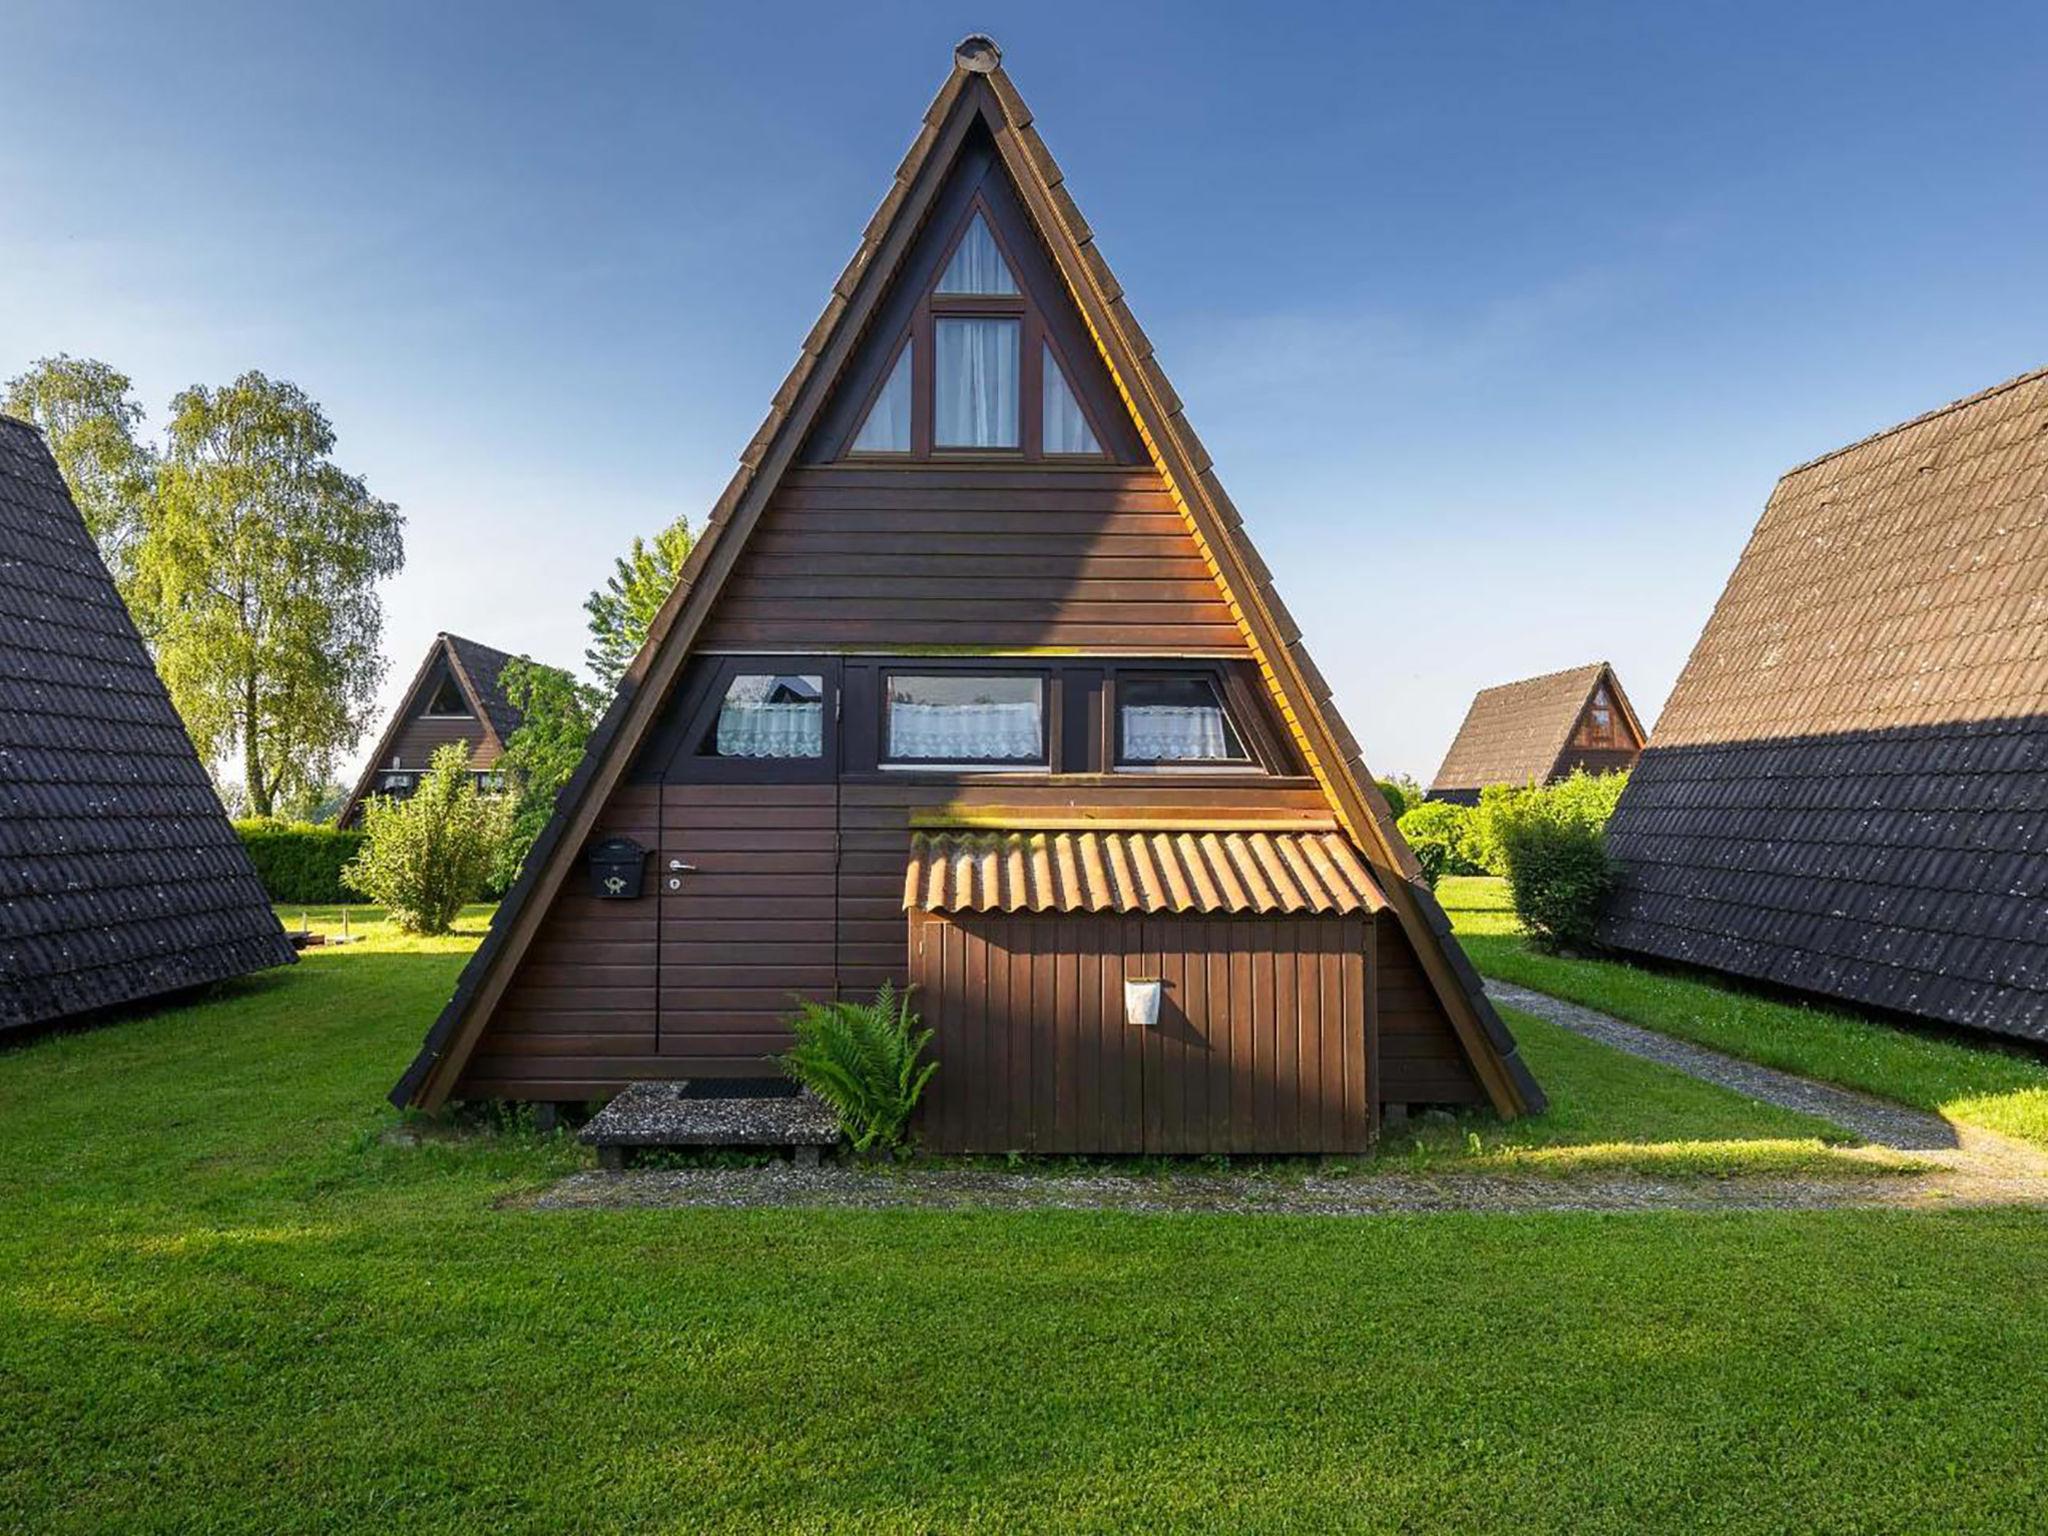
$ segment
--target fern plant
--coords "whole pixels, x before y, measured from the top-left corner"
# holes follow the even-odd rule
[[[938,1063],[920,1060],[934,1032],[919,1028],[919,1016],[912,1010],[910,989],[899,993],[886,982],[871,1002],[801,1000],[791,1022],[796,1044],[779,1059],[788,1074],[833,1109],[856,1151],[898,1147],[905,1139],[909,1120]]]

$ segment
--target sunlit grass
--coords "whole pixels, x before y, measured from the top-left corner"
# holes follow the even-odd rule
[[[1958,1124],[1974,1125],[2048,1147],[2048,1064],[1989,1043],[1979,1046],[1912,1030],[1840,1009],[1789,1003],[1695,977],[1673,975],[1616,961],[1542,954],[1527,943],[1515,922],[1503,880],[1449,876],[1437,894],[1478,970],[1736,1056],[1930,1110]]]
[[[2038,1407],[2048,1389],[2048,1245],[2033,1214],[1551,1215],[1366,1219],[912,1211],[536,1212],[524,1198],[589,1159],[565,1137],[404,1122],[382,1100],[448,992],[473,939],[404,940],[385,931],[187,1005],[0,1052],[0,1531],[1450,1530],[1484,1532],[1812,1529],[2028,1529],[2041,1507]],[[1811,1124],[1518,1019],[1558,1107],[1541,1121],[1420,1128],[1428,1166],[1663,1159],[1705,1174],[1835,1153]]]

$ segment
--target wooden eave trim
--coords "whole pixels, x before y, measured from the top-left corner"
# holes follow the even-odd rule
[[[618,724],[604,736],[599,759],[574,803],[556,812],[564,821],[545,861],[512,913],[502,941],[477,954],[482,974],[459,980],[451,1016],[438,1021],[421,1054],[432,1058],[409,1071],[399,1090],[414,1082],[409,1102],[431,1111],[445,1103],[484,1025],[494,1012],[535,933],[690,653],[690,646],[776,485],[792,460],[921,223],[974,115],[978,97],[962,103],[966,74],[956,67],[925,116],[928,131],[920,133],[854,256],[842,272],[825,312],[725,490],[621,683]]]
[[[1532,1107],[1496,1041],[1505,1034],[1468,963],[1462,976],[1445,949],[1456,940],[1426,918],[1411,884],[1421,873],[1404,842],[1388,832],[1391,812],[1368,775],[1361,782],[1344,750],[1350,736],[1334,732],[1300,665],[1298,631],[1265,584],[1249,581],[1232,537],[1241,525],[1210,471],[1211,461],[1180,410],[1148,343],[1122,299],[1107,300],[1096,286],[1098,272],[1121,295],[1106,262],[1092,249],[1092,236],[1070,198],[1058,199],[1040,173],[1061,174],[1035,133],[1023,138],[1024,123],[1004,123],[994,131],[998,151],[1042,228],[1063,238],[1047,243],[1162,476],[1222,590],[1289,728],[1353,842],[1394,879],[1384,881],[1388,900],[1446,1009],[1472,1067],[1499,1113],[1509,1118]],[[990,77],[998,98],[1016,98],[1000,67]],[[1362,769],[1362,753],[1350,754]]]

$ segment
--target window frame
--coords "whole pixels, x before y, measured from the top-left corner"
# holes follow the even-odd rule
[[[469,705],[467,693],[451,671],[444,671],[438,685],[427,694],[426,706],[415,718],[426,720],[449,721],[479,719],[476,711]],[[452,691],[466,706],[458,713],[439,712],[436,708],[444,692]]]
[[[965,658],[960,665],[936,666],[913,657],[897,661],[885,659],[876,671],[877,715],[874,740],[876,770],[883,772],[920,772],[1022,774],[1055,775],[1059,751],[1056,724],[1060,702],[1057,671],[1047,667],[987,665],[978,658]],[[1038,684],[1039,724],[1039,754],[1033,759],[972,759],[907,757],[891,755],[889,730],[892,682],[897,677],[1027,678]]]
[[[846,462],[886,464],[984,462],[1095,465],[1115,462],[1107,445],[1111,440],[1078,382],[1075,365],[1033,301],[1024,270],[986,193],[977,190],[961,213],[908,320],[887,351],[887,362],[866,390],[852,416],[840,457]],[[936,323],[941,318],[1018,320],[1018,444],[1014,447],[938,445],[936,441]],[[936,287],[977,217],[985,224],[1017,291],[1010,294],[940,294]],[[1044,358],[1051,353],[1097,445],[1096,451],[1045,453],[1043,446]],[[907,347],[910,359],[911,425],[909,450],[854,449],[858,438]]]
[[[1248,732],[1241,727],[1222,679],[1205,670],[1191,667],[1165,668],[1117,668],[1110,681],[1108,706],[1111,718],[1105,735],[1108,772],[1147,774],[1225,773],[1264,769]],[[1123,686],[1133,682],[1172,682],[1192,679],[1206,684],[1236,742],[1241,756],[1229,758],[1166,760],[1127,760],[1124,741]]]

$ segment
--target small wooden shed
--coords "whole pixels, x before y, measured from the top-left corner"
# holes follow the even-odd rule
[[[1429,799],[1476,805],[1483,789],[1491,785],[1539,785],[1558,781],[1581,769],[1593,774],[1629,771],[1641,753],[1646,735],[1611,665],[1605,661],[1483,689],[1476,696],[1428,792]]]
[[[444,632],[435,637],[377,743],[337,820],[345,828],[360,823],[363,802],[374,794],[402,800],[412,795],[436,751],[453,742],[468,747],[471,773],[482,788],[496,787],[495,767],[522,721],[521,711],[505,696],[501,679],[505,667],[515,659],[511,654]]]
[[[527,864],[393,1100],[430,1108],[450,1099],[591,1100],[648,1079],[747,1079],[773,1072],[792,996],[867,997],[883,982],[914,983],[941,1062],[919,1129],[931,1145],[956,1151],[1318,1152],[1366,1146],[1388,1105],[1488,1105],[1511,1117],[1544,1100],[1432,898],[1266,571],[989,40],[969,38],[884,200]]]

